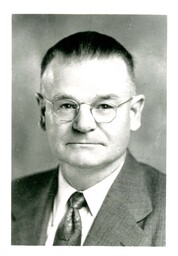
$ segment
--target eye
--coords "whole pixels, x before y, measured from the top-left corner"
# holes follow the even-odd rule
[[[102,103],[104,104],[99,104],[95,107],[98,109],[110,109],[114,107],[108,104]]]
[[[60,105],[59,104],[59,108],[66,109],[76,109],[77,106],[75,104],[69,103],[64,103]]]
[[[58,100],[60,101],[56,101],[54,104],[54,110],[57,111],[73,110],[77,109],[77,106],[74,102],[62,100]]]

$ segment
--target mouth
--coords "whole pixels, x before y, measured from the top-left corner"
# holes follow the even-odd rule
[[[69,142],[71,143],[67,143],[67,145],[72,145],[76,146],[74,145],[78,146],[76,145],[81,146],[96,146],[101,145],[99,146],[103,145],[102,146],[104,145],[102,143],[98,143],[86,142]]]

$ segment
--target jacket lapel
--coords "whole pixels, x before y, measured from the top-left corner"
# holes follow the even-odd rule
[[[58,170],[53,170],[55,171],[50,172],[45,175],[37,176],[35,176],[39,178],[34,178],[33,183],[38,185],[41,184],[40,189],[36,190],[30,191],[31,194],[27,195],[28,201],[28,207],[23,208],[23,204],[20,210],[18,209],[14,211],[15,221],[14,225],[17,227],[15,229],[17,234],[13,235],[16,237],[17,244],[30,245],[44,245],[46,238],[46,230],[48,223],[50,213],[52,208],[55,195],[56,195],[58,181],[57,183]],[[19,227],[20,231],[18,232]]]
[[[144,230],[139,227],[138,222],[142,220],[151,213],[152,209],[151,203],[145,182],[144,173],[141,168],[138,162],[128,152],[125,163],[123,167],[118,176],[111,187],[95,220],[85,241],[84,245],[89,245],[126,246],[138,246],[144,240],[145,236]]]

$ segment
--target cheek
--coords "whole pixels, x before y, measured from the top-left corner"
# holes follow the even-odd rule
[[[113,145],[114,145],[120,148],[126,148],[128,145],[130,137],[130,119],[128,113],[123,113],[121,116],[121,114],[117,116],[117,118],[111,123],[109,124],[111,125],[109,130],[110,134],[109,132],[110,141],[112,141]]]
[[[56,117],[54,116],[50,113],[49,112],[46,116],[46,130],[49,142],[52,149],[54,151],[60,147],[64,144],[66,139],[68,128],[66,124],[64,125],[58,124],[57,121]]]
[[[50,136],[54,135],[55,136],[59,135],[61,133],[58,131],[62,130],[61,128],[61,124],[59,124],[57,119],[52,112],[52,110],[51,109],[47,109],[45,114],[46,120],[46,128],[47,132],[49,135]]]

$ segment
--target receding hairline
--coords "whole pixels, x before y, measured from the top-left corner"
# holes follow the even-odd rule
[[[53,78],[52,78],[50,83],[50,69],[51,71],[51,75],[54,76],[53,71],[52,73],[53,67],[53,65],[56,61],[59,66],[59,71],[60,73],[60,68],[61,66],[61,70],[66,67],[67,68],[71,65],[79,64],[83,62],[99,60],[104,61],[110,60],[114,62],[118,60],[121,60],[125,65],[127,72],[130,86],[133,88],[134,94],[136,90],[135,81],[132,75],[128,66],[123,57],[118,55],[112,54],[113,55],[105,56],[83,56],[77,57],[79,56],[72,57],[68,57],[60,55],[55,56],[51,61],[46,68],[46,69],[42,75],[41,79],[40,92],[41,90],[41,93],[44,88],[44,84],[47,82],[49,87],[53,82]]]

